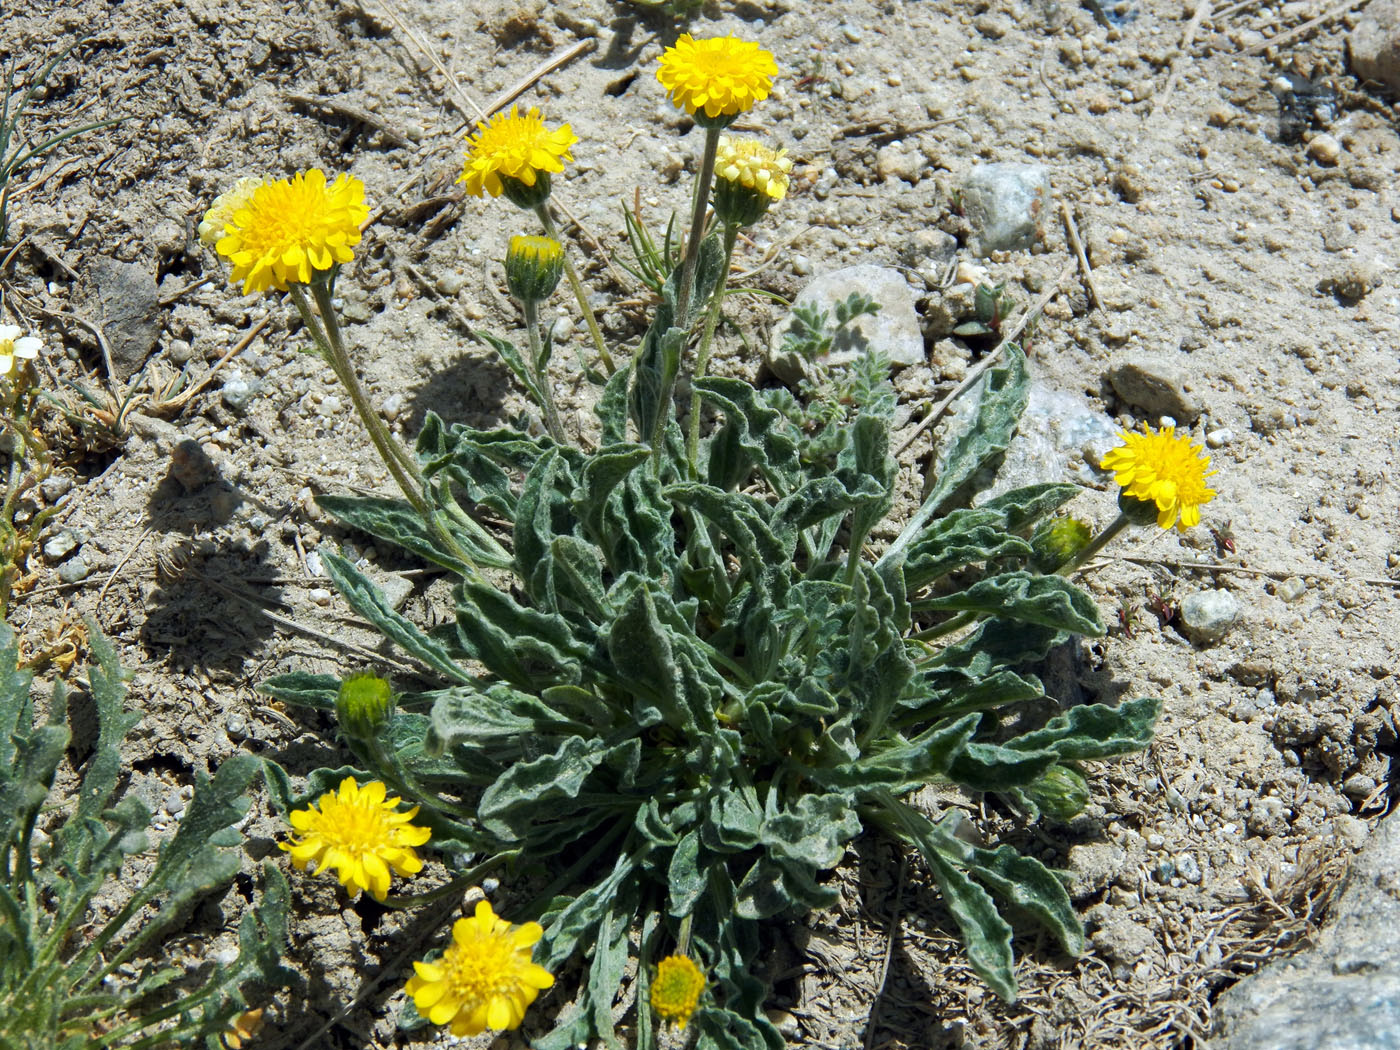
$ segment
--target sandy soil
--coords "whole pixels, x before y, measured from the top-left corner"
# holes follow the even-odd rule
[[[1212,1000],[1233,981],[1308,933],[1347,859],[1388,806],[1400,616],[1395,496],[1397,142],[1394,111],[1345,72],[1345,16],[1263,50],[1327,5],[1261,2],[1192,24],[1189,4],[1128,0],[1106,20],[1068,2],[772,2],[712,3],[689,23],[697,36],[739,32],[775,52],[785,75],[747,125],[785,144],[798,162],[794,192],[740,254],[753,283],[791,297],[810,276],[862,261],[906,267],[927,313],[942,300],[929,229],[966,236],[953,191],[977,162],[1045,163],[1056,198],[1038,248],[982,262],[1023,305],[1056,288],[1030,350],[1036,378],[1125,426],[1156,416],[1118,400],[1105,375],[1126,360],[1176,371],[1220,471],[1202,530],[1130,539],[1086,576],[1107,621],[1129,624],[1065,656],[1065,689],[1095,699],[1156,692],[1167,704],[1152,751],[1094,771],[1092,807],[1068,826],[1022,827],[994,807],[970,808],[972,822],[1072,871],[1095,949],[1079,962],[1056,956],[1031,930],[1019,943],[1022,1002],[1001,1005],[970,975],[922,870],[873,838],[858,841],[837,873],[843,906],[773,935],[774,1008],[795,1047],[1190,1047],[1211,1025]],[[560,192],[609,334],[634,341],[647,295],[608,259],[626,259],[620,202],[638,202],[654,226],[682,205],[700,138],[665,100],[652,69],[681,26],[619,2],[364,2],[22,0],[0,11],[0,37],[22,83],[59,49],[72,46],[22,128],[32,138],[112,115],[126,122],[69,142],[16,177],[3,271],[6,311],[45,335],[47,375],[75,404],[74,381],[135,400],[111,443],[66,441],[72,485],[52,533],[73,530],[91,574],[64,584],[55,559],[10,617],[32,646],[87,613],[118,641],[144,721],[129,740],[133,788],[169,812],[194,774],[243,748],[274,755],[295,774],[340,761],[328,724],[255,695],[253,685],[279,671],[395,667],[317,573],[317,544],[351,545],[376,575],[399,574],[411,616],[434,616],[437,583],[421,566],[339,529],[313,506],[316,493],[391,489],[345,399],[275,298],[236,296],[193,230],[210,199],[242,174],[348,169],[365,181],[376,220],[339,288],[371,393],[408,437],[428,410],[482,426],[524,409],[506,370],[465,337],[466,322],[506,333],[518,323],[498,263],[508,234],[533,231],[506,203],[463,200],[455,184],[466,117],[525,80],[521,101],[571,124],[581,140]],[[302,983],[276,999],[265,1047],[440,1046],[431,1032],[396,1033],[400,983],[447,913],[405,918],[367,903],[343,909],[333,884],[294,875],[300,901],[292,959]],[[1243,614],[1221,643],[1196,646],[1148,607],[1214,587],[1231,592]],[[896,381],[912,413],[951,390],[970,357],[948,343]],[[1285,128],[1270,84],[1285,73],[1313,77],[1336,102]],[[244,897],[234,891],[190,933],[214,946],[235,927]],[[1102,307],[1095,308],[1068,244],[1058,204],[1075,214]],[[280,825],[262,806],[251,823],[248,867],[273,851]],[[556,356],[567,415],[582,412],[589,396],[567,351]],[[735,311],[761,342],[782,311],[758,300]],[[176,402],[172,383],[196,384],[255,328],[251,342],[194,397]],[[720,370],[754,377],[755,356],[728,336]],[[1113,497],[1104,483],[1079,501],[1080,513],[1106,523]],[[581,348],[583,331],[560,296],[561,334]],[[118,316],[127,302],[153,303],[148,325]],[[113,376],[88,325],[107,323]],[[538,1007],[545,1018],[567,1001],[567,980]],[[925,438],[907,453],[911,470],[928,462]],[[539,63],[563,54],[560,67],[530,80]],[[1326,130],[1340,152],[1306,140]]]

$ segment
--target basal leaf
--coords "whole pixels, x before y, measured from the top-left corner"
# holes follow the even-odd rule
[[[405,651],[433,669],[457,682],[471,682],[471,675],[455,663],[441,646],[393,608],[379,589],[349,561],[323,546],[320,551],[323,565],[329,577],[353,608]]]
[[[935,611],[965,611],[1027,622],[1074,633],[1098,636],[1104,632],[1095,603],[1087,594],[1062,577],[1037,575],[1027,571],[1019,570],[979,581],[964,590],[918,602],[915,607]]]
[[[1054,753],[1060,761],[1100,759],[1142,750],[1151,743],[1161,704],[1159,698],[1143,697],[1124,702],[1116,708],[1100,704],[1078,706],[1053,719],[1040,730],[1024,734],[1007,743],[1008,748],[1020,751],[1044,750]]]

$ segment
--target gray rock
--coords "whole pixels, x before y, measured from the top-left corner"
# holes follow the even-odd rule
[[[65,529],[48,539],[43,546],[44,557],[52,561],[58,561],[68,557],[76,550],[80,542],[80,538],[70,529]]]
[[[901,261],[910,267],[921,270],[943,271],[957,252],[957,240],[952,235],[941,230],[926,228],[918,229],[898,247]]]
[[[58,569],[57,574],[61,582],[65,584],[79,583],[93,572],[93,566],[85,553],[80,551],[77,555],[64,562]]]
[[[256,380],[250,381],[239,373],[234,373],[225,380],[220,389],[221,398],[231,411],[239,415],[244,414],[253,398],[260,393],[262,384]]]
[[[1345,879],[1343,891],[1331,911],[1332,918],[1308,951],[1268,965],[1226,992],[1218,1006],[1216,1035],[1203,1050],[1400,1050],[1400,940],[1394,936],[1400,917],[1400,816],[1392,814],[1378,826]]]
[[[1202,873],[1199,863],[1193,853],[1180,853],[1175,860],[1177,872],[1186,883],[1199,884],[1202,878]]]
[[[964,182],[962,189],[964,209],[974,231],[970,247],[975,254],[985,256],[995,251],[1028,250],[1044,238],[1044,218],[1049,205],[1051,189],[1048,170],[1044,165],[1030,164],[996,163],[976,166]]]
[[[924,343],[915,309],[914,296],[902,274],[894,269],[867,264],[847,268],[817,277],[802,290],[793,306],[815,306],[827,312],[831,324],[835,324],[835,306],[855,292],[872,299],[881,307],[876,314],[862,316],[845,325],[839,332],[831,350],[820,362],[828,368],[848,364],[870,348],[884,353],[895,366],[921,365],[925,359]],[[784,352],[783,343],[794,322],[790,314],[775,330],[768,356],[768,365],[772,372],[786,382],[797,382],[804,374],[806,362],[797,355]]]
[[[1377,82],[1392,92],[1400,91],[1400,0],[1373,0],[1363,11],[1361,19],[1349,35],[1347,43],[1352,69],[1358,79]]]
[[[1102,414],[1088,408],[1082,395],[1058,390],[1032,380],[1027,407],[1021,418],[1017,431],[1004,456],[995,482],[985,495],[988,499],[1015,488],[1046,482],[1073,481],[1088,485],[1094,484],[1103,477],[1095,471],[1104,454],[1119,443],[1117,428]]]
[[[1127,850],[1113,843],[1105,842],[1089,842],[1070,847],[1067,859],[1067,869],[1071,879],[1066,889],[1073,900],[1082,901],[1102,890],[1122,872],[1127,862]]]
[[[119,262],[105,257],[98,257],[84,274],[79,297],[101,318],[100,324],[111,351],[112,366],[122,381],[126,381],[143,367],[156,345],[161,328],[162,314],[155,277],[140,264]]]
[[[1141,961],[1144,955],[1160,953],[1157,937],[1149,929],[1132,921],[1124,910],[1102,907],[1092,910],[1100,926],[1091,936],[1090,940],[1097,952],[1109,960],[1131,967]]]
[[[1210,645],[1218,642],[1239,618],[1240,608],[1238,601],[1228,590],[1212,589],[1189,594],[1181,603],[1179,621],[1183,630],[1191,640],[1201,645]]]
[[[1172,361],[1153,355],[1135,353],[1117,357],[1106,373],[1106,378],[1119,397],[1129,404],[1143,410],[1153,417],[1166,415],[1182,423],[1190,424],[1199,417],[1201,410],[1200,402],[1191,395],[1183,372]]]

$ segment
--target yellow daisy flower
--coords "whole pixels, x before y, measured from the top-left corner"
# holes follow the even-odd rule
[[[400,797],[386,798],[386,785],[376,780],[360,787],[352,776],[341,781],[338,791],[323,794],[314,806],[290,813],[290,823],[299,835],[290,843],[279,843],[279,847],[290,854],[293,865],[303,871],[315,862],[317,876],[330,867],[337,870],[339,880],[354,897],[364,890],[382,902],[389,891],[391,871],[402,876],[415,874],[424,867],[414,848],[428,842],[430,830],[408,823],[419,812],[417,805],[406,812],[396,812]]]
[[[775,201],[782,201],[787,194],[793,161],[786,157],[786,149],[774,150],[754,138],[736,138],[726,135],[720,138],[715,167],[716,176],[758,192]]]
[[[242,282],[244,294],[261,292],[270,288],[285,292],[289,283],[308,283],[316,273],[353,260],[352,248],[361,240],[360,225],[369,217],[361,180],[343,173],[329,184],[320,169],[311,169],[288,179],[269,181],[257,186],[224,223],[224,236],[217,241],[216,250],[232,262],[231,281]]]
[[[542,182],[543,194],[537,204],[548,197],[549,175],[563,172],[565,162],[572,162],[571,145],[578,141],[567,123],[552,131],[546,127],[537,108],[531,108],[523,117],[513,105],[509,114],[498,114],[487,122],[479,122],[468,141],[463,173],[457,181],[465,184],[467,193],[474,196],[499,196],[510,188],[509,179],[530,189]]]
[[[1181,531],[1200,522],[1200,506],[1211,501],[1217,493],[1205,485],[1205,479],[1217,472],[1207,469],[1211,461],[1200,446],[1192,444],[1188,435],[1176,436],[1174,426],[1155,432],[1145,426],[1142,434],[1127,432],[1121,434],[1124,444],[1110,451],[1101,461],[1101,469],[1113,471],[1125,497],[1139,501],[1155,503],[1157,510],[1157,525],[1168,530],[1174,525]]]
[[[232,188],[217,197],[211,207],[207,210],[198,226],[198,235],[201,243],[213,247],[225,234],[225,227],[232,222],[235,213],[247,207],[256,189],[268,181],[264,178],[245,176],[238,179]]]
[[[698,118],[701,114],[713,121],[721,117],[733,118],[769,96],[778,69],[773,55],[755,43],[729,36],[696,40],[689,34],[682,34],[674,46],[663,52],[656,76],[674,103]]]
[[[16,359],[27,360],[35,359],[43,345],[38,337],[22,335],[22,329],[15,325],[0,324],[0,375],[8,375],[13,371]]]
[[[437,961],[414,962],[415,974],[404,987],[420,1014],[436,1025],[449,1025],[452,1036],[474,1036],[487,1029],[504,1030],[517,1028],[540,991],[553,986],[554,976],[531,960],[532,950],[543,934],[541,925],[532,921],[516,927],[495,915],[489,902],[480,901],[472,918],[459,919],[452,927],[453,941]]]
[[[676,1023],[678,1029],[684,1029],[697,1007],[699,998],[705,987],[705,978],[696,963],[685,955],[672,955],[661,960],[651,986],[650,999],[652,1008],[663,1021]]]

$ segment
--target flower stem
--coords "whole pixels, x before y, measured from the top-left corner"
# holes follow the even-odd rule
[[[534,380],[539,392],[545,417],[546,426],[552,438],[561,445],[567,444],[554,401],[551,386],[545,365],[540,333],[538,303],[525,298],[522,303],[527,331],[530,355],[530,365]]]
[[[423,495],[425,483],[406,451],[399,446],[373,408],[355,373],[346,351],[327,283],[317,282],[311,286],[317,309],[313,312],[302,285],[293,282],[289,287],[297,310],[318,343],[327,362],[348,394],[377,451],[407,500],[420,515],[431,519],[431,514]]]
[[[687,237],[686,252],[682,265],[675,312],[675,326],[684,328],[688,327],[687,318],[691,299],[693,295],[696,265],[704,232],[704,225],[720,136],[722,129],[718,127],[707,127],[702,161],[696,184],[691,221]]]
[[[616,366],[609,352],[594,313],[588,302],[586,292],[566,250],[563,257],[565,273],[579,306],[600,358],[610,375],[616,371]],[[535,210],[547,235],[562,244],[556,225],[548,209],[547,203],[541,203]]]
[[[1077,569],[1100,551],[1131,523],[1127,515],[1120,512],[1119,516],[1088,544],[1085,548],[1056,570],[1055,574],[1067,577],[1074,573]]]
[[[729,223],[724,226],[724,260],[719,282],[711,298],[691,380],[692,387],[687,444],[687,458],[692,478],[698,478],[698,449],[701,401],[700,391],[694,383],[705,376],[708,367],[713,338],[718,324],[727,287],[727,279],[739,229],[737,224]]]

